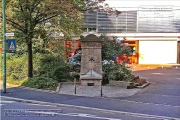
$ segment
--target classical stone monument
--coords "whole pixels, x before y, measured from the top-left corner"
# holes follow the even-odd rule
[[[80,77],[81,85],[92,86],[101,85],[102,77],[102,56],[101,52],[102,46],[102,41],[103,41],[102,37],[97,37],[96,35],[90,34],[85,37],[82,36],[81,35],[80,40],[82,44],[81,49],[82,47],[81,64]]]

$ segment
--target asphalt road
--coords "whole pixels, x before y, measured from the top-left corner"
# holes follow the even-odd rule
[[[48,105],[43,105],[27,103],[21,103],[13,101],[5,100],[7,99],[2,99],[1,102],[0,107],[1,105],[1,120],[44,120],[160,120],[158,119],[152,118],[148,118],[144,116],[139,117],[139,116],[124,114],[99,111],[97,111],[86,109],[81,109],[65,107],[59,107]]]
[[[180,120],[180,80],[180,69],[172,68],[160,68],[158,69],[148,69],[140,70],[136,69],[132,71],[134,74],[146,79],[151,83],[150,86],[143,89],[136,94],[130,97],[108,98],[88,97],[78,96],[64,95],[48,93],[37,91],[21,89],[22,88],[8,88],[9,93],[3,94],[1,95],[5,96],[19,98],[29,100],[33,100],[59,104],[63,105],[67,105],[76,106],[76,107],[71,108],[72,112],[68,112],[62,113],[67,115],[58,114],[58,116],[71,117],[75,120],[76,118],[79,120],[79,116],[82,120],[93,119],[100,119],[105,118],[109,119],[110,118],[126,120],[149,120],[153,119],[158,120]],[[11,105],[13,109],[20,108],[23,106],[28,106],[24,109],[29,109],[29,104],[21,105],[23,103],[16,103],[19,107],[14,106],[14,102]],[[8,105],[4,105],[5,109],[9,109]],[[81,111],[77,111],[77,108],[81,108]],[[100,118],[94,118],[98,116]],[[33,106],[33,108],[37,108]],[[45,109],[47,108],[42,108]],[[67,118],[62,118],[65,119]]]

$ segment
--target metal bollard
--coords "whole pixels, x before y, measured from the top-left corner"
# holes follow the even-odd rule
[[[102,91],[102,79],[101,82],[100,90],[101,94],[101,98],[103,96]]]
[[[74,78],[74,94],[76,94],[76,78]]]

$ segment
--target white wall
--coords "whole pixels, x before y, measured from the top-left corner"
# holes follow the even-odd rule
[[[166,64],[177,63],[177,41],[139,41],[139,64]]]

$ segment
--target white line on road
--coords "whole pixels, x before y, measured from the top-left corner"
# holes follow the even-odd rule
[[[105,120],[120,120],[122,119],[111,118],[103,117],[99,117],[95,115],[88,114],[80,113],[71,113],[65,114],[59,113],[58,115],[72,116],[80,117],[91,118],[101,119],[102,120],[102,119]]]
[[[162,73],[153,73],[151,74],[161,75],[165,75]]]
[[[4,105],[6,104],[0,104],[0,106]]]
[[[180,73],[173,73],[179,75],[180,75]]]
[[[91,118],[101,119],[102,120],[102,119],[105,120],[120,120],[122,119],[111,118],[103,117],[99,117],[95,115],[80,113],[63,113],[49,112],[45,112],[31,111],[27,111],[31,113],[44,114],[45,116],[45,114],[54,116],[57,115],[70,116],[78,117]]]
[[[127,112],[122,111],[110,110],[98,108],[95,108],[83,106],[72,105],[66,104],[60,104],[56,103],[44,102],[40,101],[30,100],[23,99],[10,97],[4,96],[0,96],[0,97],[12,100],[15,100],[21,102],[19,101],[34,103],[45,105],[51,105],[59,107],[69,107],[73,108],[72,107],[74,108],[87,109],[91,110],[100,111],[112,113],[123,114],[125,115],[138,116],[145,118],[149,118],[162,119],[167,119],[180,120],[179,118],[165,116],[153,115],[145,114],[141,113]]]
[[[13,103],[15,101],[0,101],[0,103]]]
[[[0,106],[6,105],[1,103],[13,103],[15,101],[0,101]]]

